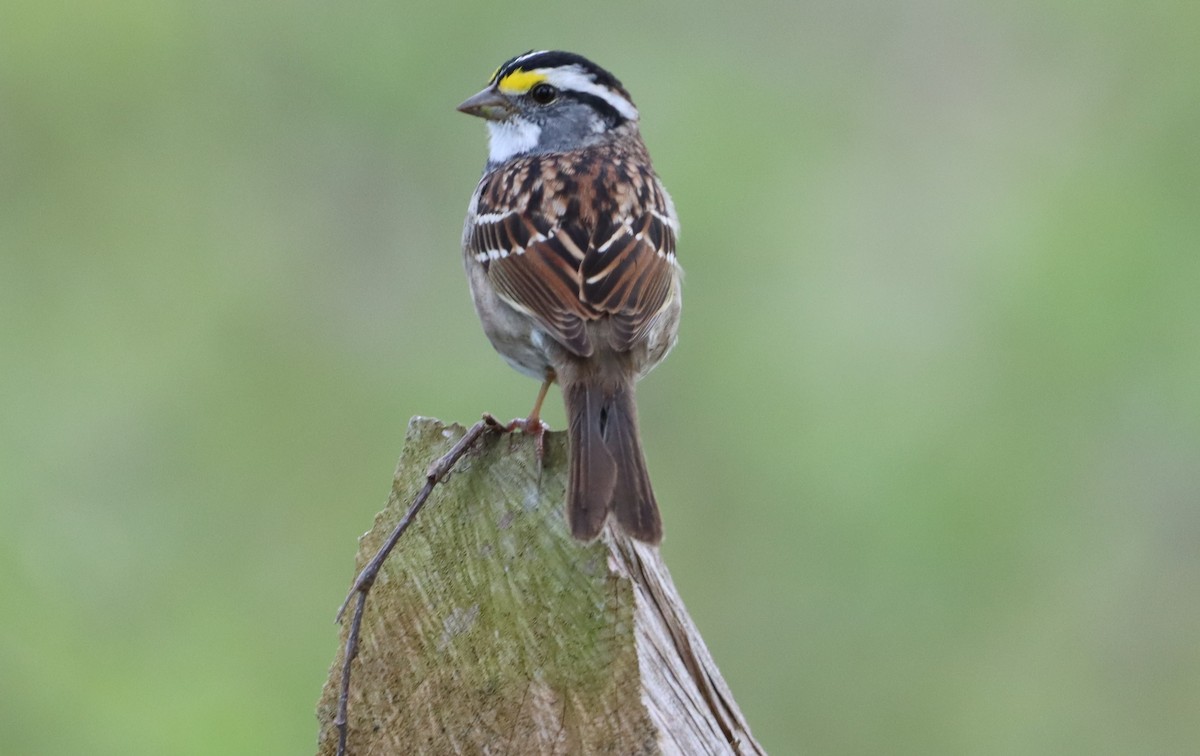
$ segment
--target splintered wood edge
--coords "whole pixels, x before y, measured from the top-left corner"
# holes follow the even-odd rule
[[[349,753],[432,752],[481,752],[499,747],[503,753],[571,753],[762,754],[677,592],[657,548],[631,541],[610,526],[595,543],[581,544],[570,537],[562,512],[567,465],[566,434],[547,433],[544,462],[539,471],[530,437],[518,433],[500,437],[488,434],[435,490],[425,510],[391,555],[367,601],[359,656],[354,662],[349,714]],[[410,423],[388,504],[360,541],[356,570],[368,561],[425,481],[425,469],[466,432],[464,428],[417,416]],[[348,620],[341,626],[338,651],[318,705],[319,754],[334,754],[338,737],[334,722]]]

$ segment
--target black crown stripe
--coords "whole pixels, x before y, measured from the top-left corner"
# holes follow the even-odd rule
[[[531,55],[532,50],[514,57],[504,63],[498,70],[490,83],[495,83],[516,70],[530,70],[542,68],[556,68],[577,65],[590,75],[596,83],[625,94],[623,86],[619,80],[607,70],[578,54],[562,51],[543,51]]]

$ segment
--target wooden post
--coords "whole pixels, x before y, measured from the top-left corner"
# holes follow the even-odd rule
[[[539,471],[532,439],[519,432],[502,436],[487,433],[434,491],[427,506],[391,555],[367,600],[359,654],[354,663],[349,704],[349,754],[465,753],[526,754],[762,754],[673,586],[657,548],[630,541],[610,527],[596,542],[584,545],[570,538],[563,516],[567,462],[565,433],[547,433],[544,462]],[[388,504],[359,544],[358,569],[364,565],[425,482],[425,468],[464,435],[464,428],[424,418],[412,419]],[[339,650],[319,703],[319,754],[333,755],[338,738],[334,720],[342,663]],[[348,618],[340,631],[344,648]]]

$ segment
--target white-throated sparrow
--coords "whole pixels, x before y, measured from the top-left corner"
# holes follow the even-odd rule
[[[671,200],[655,173],[638,129],[638,110],[616,77],[579,55],[558,51],[536,51],[517,56],[498,68],[485,89],[458,106],[460,111],[487,119],[490,159],[470,202],[463,236],[464,260],[477,312],[492,346],[517,370],[544,382],[525,429],[541,431],[539,411],[548,386],[557,379],[562,388],[568,421],[570,458],[567,512],[572,535],[584,541],[598,536],[610,511],[628,535],[653,544],[662,540],[662,525],[640,442],[633,384],[664,358],[675,343],[681,307],[681,272],[674,252],[679,223]]]

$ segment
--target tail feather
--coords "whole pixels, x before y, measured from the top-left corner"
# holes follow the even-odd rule
[[[616,424],[609,423],[609,447],[615,458],[618,472],[616,485],[612,500],[612,509],[618,522],[627,533],[638,540],[654,543],[660,542],[662,537],[662,524],[641,445],[633,392],[631,386],[613,396],[614,414],[622,420]]]
[[[564,399],[567,411],[570,440],[570,475],[567,507],[568,519],[573,536],[582,540],[591,540],[599,534],[610,511],[624,531],[636,539],[657,544],[662,538],[662,526],[640,442],[633,391],[630,385],[603,386],[586,383],[564,385]]]
[[[617,466],[602,435],[603,396],[601,392],[586,384],[564,386],[564,402],[568,413],[569,451],[568,520],[573,536],[582,540],[590,540],[598,535],[604,524],[617,480]]]

